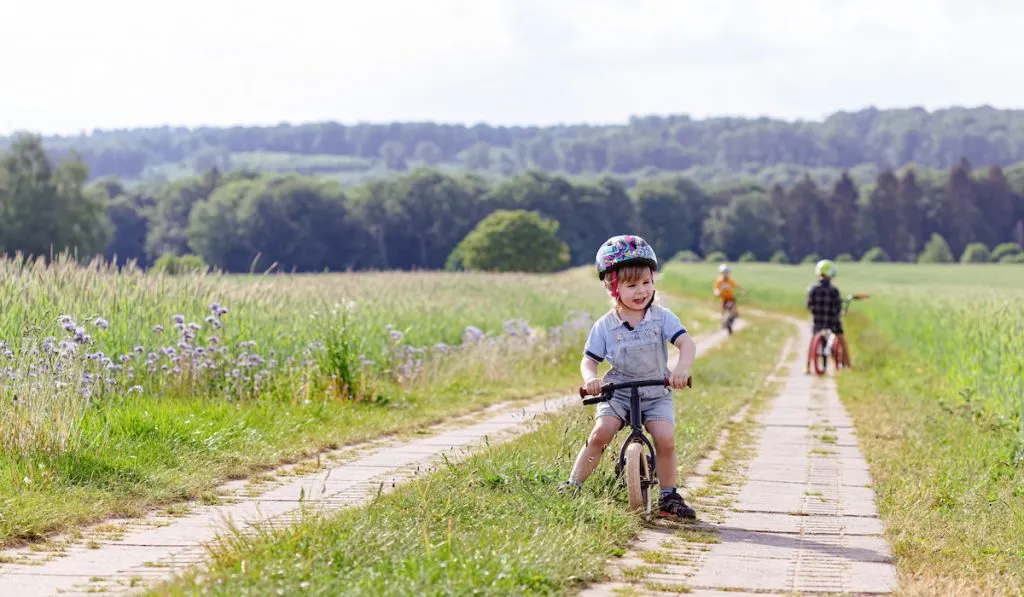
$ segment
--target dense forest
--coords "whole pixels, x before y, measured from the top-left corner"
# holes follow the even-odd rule
[[[629,188],[611,174],[584,181],[533,168],[494,183],[475,173],[447,173],[429,166],[347,187],[333,180],[296,173],[274,174],[211,167],[201,175],[132,187],[111,176],[88,183],[87,167],[77,160],[53,160],[39,136],[20,135],[0,157],[0,250],[45,257],[68,248],[84,258],[99,254],[148,267],[162,256],[195,254],[214,267],[236,272],[275,268],[287,271],[442,268],[449,264],[453,249],[487,216],[499,210],[528,210],[557,223],[557,236],[567,245],[571,265],[589,264],[598,245],[609,236],[633,230],[649,239],[663,259],[687,252],[716,258],[799,261],[816,255],[917,261],[929,240],[938,235],[953,259],[975,242],[991,248],[1009,241],[1024,242],[1024,168],[993,165],[975,170],[967,159],[959,159],[949,170],[883,169],[870,184],[860,185],[845,174],[826,187],[807,176],[788,186],[747,182],[710,188],[679,175],[643,181]]]
[[[346,185],[426,166],[453,173],[474,172],[493,183],[534,168],[590,181],[611,173],[629,187],[638,181],[680,173],[701,185],[734,183],[742,180],[766,185],[795,183],[808,174],[818,185],[833,184],[845,170],[859,184],[871,184],[882,170],[909,165],[946,171],[964,157],[972,164],[1006,166],[1024,161],[1024,112],[983,107],[928,111],[917,108],[834,113],[822,122],[790,122],[772,119],[716,118],[696,120],[684,115],[635,117],[623,124],[611,126],[573,125],[545,127],[515,127],[405,122],[349,125],[332,122],[262,127],[201,128],[161,128],[99,131],[80,136],[44,138],[50,156],[60,160],[76,153],[94,179],[114,175],[126,183],[166,181],[202,173],[214,167],[221,171],[293,172],[328,176]],[[0,151],[13,141],[0,137]]]

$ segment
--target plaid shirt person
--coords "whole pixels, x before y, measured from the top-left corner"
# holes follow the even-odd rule
[[[842,298],[838,289],[832,285],[829,279],[825,278],[810,286],[807,293],[806,306],[811,312],[813,320],[813,332],[829,329],[838,335],[843,333],[841,320]]]

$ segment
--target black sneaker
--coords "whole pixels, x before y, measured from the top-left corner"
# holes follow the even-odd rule
[[[687,505],[681,495],[674,491],[666,495],[662,495],[660,499],[660,513],[661,517],[674,518],[696,519],[696,515],[695,510]]]

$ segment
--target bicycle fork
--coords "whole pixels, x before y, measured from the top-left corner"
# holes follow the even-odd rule
[[[646,446],[648,470],[642,482],[646,488],[650,486],[656,470],[656,457],[653,445],[643,432],[643,426],[640,406],[639,389],[634,387],[631,391],[629,419],[630,433],[622,445],[616,467],[616,475],[621,476],[625,468],[626,452],[630,444],[637,441]]]

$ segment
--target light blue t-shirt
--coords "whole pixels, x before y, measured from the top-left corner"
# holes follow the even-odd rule
[[[633,329],[612,309],[598,320],[593,326],[588,337],[584,352],[587,357],[599,363],[607,360],[612,367],[604,379],[608,382],[616,382],[667,377],[670,373],[667,364],[667,343],[674,343],[680,336],[688,332],[679,319],[671,310],[654,303],[648,310],[641,322]],[[671,393],[670,388],[648,387],[639,389],[644,397],[657,397]]]

